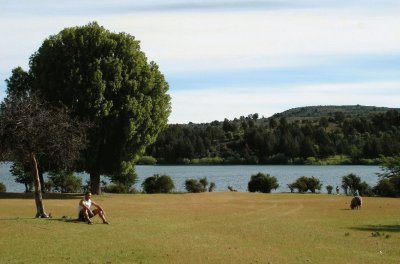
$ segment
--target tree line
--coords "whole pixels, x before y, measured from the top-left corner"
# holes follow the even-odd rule
[[[331,164],[377,164],[382,156],[395,156],[400,154],[400,113],[396,110],[389,110],[383,113],[370,114],[366,116],[346,116],[339,112],[316,119],[300,119],[290,122],[284,117],[260,118],[255,114],[230,120],[218,121],[202,124],[172,124],[160,134],[155,143],[147,148],[145,155],[155,158],[148,160],[162,164],[317,164],[326,161]]]

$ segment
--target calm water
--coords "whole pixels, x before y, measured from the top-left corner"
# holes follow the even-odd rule
[[[144,179],[155,174],[166,174],[172,177],[175,184],[175,191],[185,191],[184,184],[185,180],[193,178],[198,179],[203,177],[207,177],[208,181],[216,184],[216,191],[228,191],[227,187],[231,186],[239,191],[247,191],[247,185],[252,175],[260,172],[269,174],[278,178],[279,188],[272,192],[288,192],[287,184],[294,182],[298,177],[305,176],[309,177],[313,176],[319,179],[323,185],[321,191],[326,193],[326,186],[331,185],[334,187],[341,184],[342,177],[351,173],[355,174],[372,186],[376,185],[378,178],[375,173],[383,172],[379,166],[354,166],[350,165],[342,166],[316,166],[264,165],[235,165],[231,166],[136,166],[136,170],[139,180],[135,187],[140,190]],[[22,192],[25,190],[24,185],[15,182],[9,171],[10,164],[0,164],[0,181],[6,185],[8,192]],[[83,184],[88,178],[88,174],[78,174],[82,179]]]

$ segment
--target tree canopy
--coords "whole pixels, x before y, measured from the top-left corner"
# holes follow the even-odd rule
[[[100,175],[104,174],[119,178],[126,176],[132,177],[133,172],[133,164],[144,152],[146,147],[154,142],[160,132],[167,126],[167,122],[170,111],[170,97],[167,93],[169,86],[155,62],[147,62],[146,56],[140,49],[139,41],[129,34],[111,32],[94,22],[87,25],[70,28],[66,28],[57,34],[47,38],[37,52],[32,55],[30,61],[30,72],[32,76],[32,89],[39,92],[44,99],[54,105],[61,103],[69,107],[73,116],[93,122],[93,127],[89,132],[89,144],[79,169],[90,173],[92,192],[96,193],[100,192]]]
[[[30,164],[31,173],[35,187],[36,217],[47,217],[42,200],[42,187],[39,178],[39,161],[47,161],[46,167],[56,169],[70,166],[80,157],[80,151],[85,147],[87,124],[70,118],[69,114],[66,108],[55,108],[47,105],[34,95],[28,96],[16,97],[12,96],[7,98],[1,105],[0,124],[0,154],[3,159],[23,164]]]

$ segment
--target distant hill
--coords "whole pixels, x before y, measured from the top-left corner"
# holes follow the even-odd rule
[[[390,110],[395,110],[400,112],[400,108],[377,107],[375,106],[350,105],[338,106],[330,105],[332,106],[310,106],[293,108],[280,113],[274,114],[271,118],[278,118],[285,117],[289,121],[293,121],[299,119],[317,119],[323,117],[333,117],[339,113],[347,117],[365,117],[371,114],[384,113]]]

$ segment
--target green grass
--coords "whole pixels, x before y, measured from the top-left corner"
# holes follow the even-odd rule
[[[140,194],[128,195],[106,194],[92,198],[103,205],[106,210],[110,225],[102,225],[100,219],[96,218],[93,225],[65,221],[62,216],[75,217],[79,196],[52,196],[44,199],[46,211],[52,213],[53,219],[34,219],[35,210],[34,201],[21,195],[1,194],[0,199],[0,263],[398,263],[400,256],[400,199],[386,198],[364,198],[363,209],[356,211],[349,210],[350,197],[332,195],[292,194],[228,193],[181,194],[169,195],[144,195]]]

